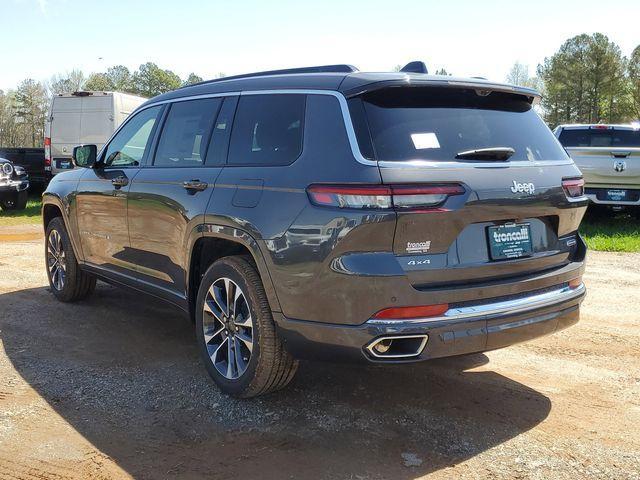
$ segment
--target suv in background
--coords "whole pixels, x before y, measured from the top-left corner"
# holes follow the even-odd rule
[[[585,288],[582,282],[586,247],[577,230],[587,205],[580,172],[532,108],[539,95],[530,89],[470,79],[426,75],[411,66],[398,73],[363,73],[345,65],[268,72],[221,79],[186,87],[151,99],[130,116],[99,153],[93,144],[74,149],[76,169],[55,176],[43,197],[47,271],[53,295],[64,302],[84,298],[94,290],[97,278],[159,297],[189,312],[196,325],[198,345],[207,371],[224,392],[246,398],[279,389],[291,381],[299,358],[360,361],[379,364],[404,363],[490,350],[555,332],[577,322]]]
[[[0,207],[4,210],[21,210],[25,209],[27,204],[29,183],[28,176],[23,167],[14,164],[9,160],[4,158],[0,158]]]
[[[617,210],[628,210],[640,219],[640,125],[616,125],[594,124],[592,125],[560,125],[553,131],[584,175],[586,194],[595,206]]]

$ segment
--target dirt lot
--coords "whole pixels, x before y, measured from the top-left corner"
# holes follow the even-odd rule
[[[35,231],[16,232],[0,232],[0,479],[85,478],[375,478],[413,479],[429,474],[436,478],[640,478],[640,254],[591,253],[586,280],[589,291],[580,323],[567,331],[523,345],[482,355],[399,368],[374,368],[304,363],[289,390],[252,401],[233,401],[219,394],[199,363],[191,323],[178,312],[154,300],[101,284],[91,300],[73,305],[58,304],[47,291],[42,255],[43,247]]]

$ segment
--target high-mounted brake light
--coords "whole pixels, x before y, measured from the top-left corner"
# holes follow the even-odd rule
[[[44,142],[44,163],[45,167],[50,167],[51,165],[51,140],[49,137],[45,137]]]
[[[584,196],[584,179],[580,178],[578,179],[562,179],[562,186],[568,198],[576,198]]]
[[[457,184],[441,184],[437,185],[402,185],[384,186],[312,185],[307,189],[311,202],[319,206],[355,209],[394,209],[398,211],[412,211],[421,210],[432,211],[443,203],[450,195],[460,195],[465,193],[465,188]]]
[[[613,128],[612,126],[602,125],[594,125],[589,127],[589,128],[595,130],[612,130]]]
[[[442,315],[449,310],[449,304],[435,304],[433,305],[405,307],[393,307],[384,309],[376,313],[373,318],[380,319],[398,320],[409,319],[433,317]]]

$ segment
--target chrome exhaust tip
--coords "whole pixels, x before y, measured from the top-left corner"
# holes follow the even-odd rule
[[[421,354],[427,344],[428,338],[427,334],[419,335],[387,336],[376,338],[364,347],[370,355],[376,358],[383,359],[398,359],[415,357]]]

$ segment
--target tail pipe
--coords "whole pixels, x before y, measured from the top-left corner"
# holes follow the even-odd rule
[[[377,359],[399,359],[416,357],[421,354],[427,344],[428,338],[428,334],[422,334],[418,335],[388,336],[379,337],[374,340],[365,346],[365,350],[373,357]]]

